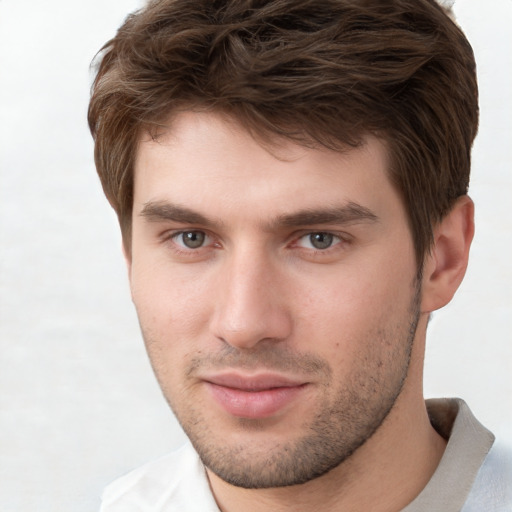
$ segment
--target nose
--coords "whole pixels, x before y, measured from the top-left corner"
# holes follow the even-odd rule
[[[292,330],[292,323],[286,298],[284,278],[270,259],[261,254],[257,254],[249,250],[234,254],[223,262],[221,275],[218,284],[218,293],[211,322],[211,330],[215,337],[232,346],[241,349],[249,349],[254,347],[262,341],[282,341],[289,337]]]

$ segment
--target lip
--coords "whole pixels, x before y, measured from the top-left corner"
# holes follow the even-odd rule
[[[215,401],[229,414],[237,417],[253,419],[263,419],[277,414],[296,399],[303,391],[308,383],[291,379],[282,375],[272,374],[244,375],[236,373],[223,373],[204,377],[203,381]]]

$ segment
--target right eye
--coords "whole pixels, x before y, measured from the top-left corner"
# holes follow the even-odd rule
[[[183,231],[176,233],[172,236],[173,241],[179,246],[185,249],[191,250],[198,249],[212,242],[208,236],[205,232],[201,231],[192,230],[190,231]]]

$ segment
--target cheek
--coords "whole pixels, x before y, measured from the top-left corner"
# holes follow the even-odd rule
[[[198,277],[199,273],[191,270],[178,272],[168,265],[162,265],[157,262],[138,262],[135,258],[131,273],[131,283],[132,299],[136,308],[150,356],[159,346],[162,351],[172,347],[173,354],[177,355],[181,351],[192,348],[195,340],[204,329],[207,321],[211,314],[211,306],[208,298],[211,294],[208,283]]]
[[[147,352],[155,375],[171,407],[175,407],[174,398],[186,392],[183,371],[187,361],[196,356],[204,349],[198,341],[204,339],[204,319],[208,317],[207,307],[198,298],[203,291],[191,280],[176,279],[172,272],[161,272],[157,267],[147,270],[149,266],[144,266],[145,271],[140,273],[134,265],[131,283],[133,301],[136,309]]]
[[[412,278],[413,273],[407,269],[402,271],[391,266],[380,265],[373,269],[367,266],[358,273],[353,267],[347,272],[333,272],[328,279],[316,281],[312,287],[311,282],[303,283],[304,294],[295,316],[297,329],[306,344],[310,340],[318,340],[312,342],[311,349],[324,351],[324,357],[340,359],[346,362],[370,345],[374,343],[374,339],[379,337],[381,332],[395,330],[409,317],[411,303],[414,293]],[[388,268],[389,272],[383,273],[381,268]]]

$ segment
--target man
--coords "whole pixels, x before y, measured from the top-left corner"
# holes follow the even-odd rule
[[[162,0],[154,1],[129,18],[103,50],[89,110],[89,122],[95,141],[96,164],[107,197],[119,216],[132,294],[149,356],[161,388],[191,442],[180,451],[133,472],[111,485],[105,492],[102,511],[330,511],[511,510],[510,490],[502,455],[491,449],[493,438],[461,400],[423,401],[421,372],[429,313],[449,303],[465,273],[473,231],[473,203],[467,195],[471,145],[477,130],[478,110],[474,59],[468,41],[443,9],[432,0]]]

